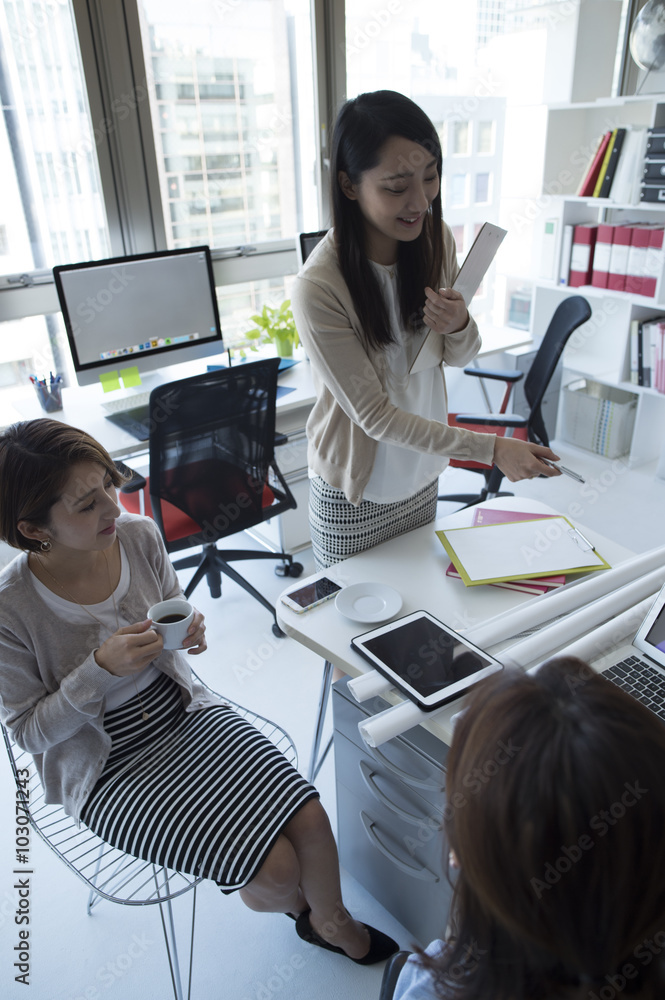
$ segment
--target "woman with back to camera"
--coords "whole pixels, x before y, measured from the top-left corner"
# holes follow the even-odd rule
[[[398,948],[392,939],[352,918],[342,902],[336,846],[316,789],[301,777],[271,742],[195,679],[180,651],[163,650],[163,638],[152,628],[146,613],[154,604],[182,593],[154,520],[121,512],[115,490],[124,481],[105,449],[85,432],[48,418],[16,424],[0,435],[0,538],[22,551],[0,575],[0,715],[19,746],[33,755],[48,803],[58,803],[107,842],[135,856],[215,881],[225,893],[236,891],[253,910],[284,912],[295,919],[299,937],[365,965],[382,960]],[[184,647],[189,655],[206,650],[204,616],[196,610]]]
[[[359,95],[342,106],[333,130],[330,173],[333,227],[308,258],[292,287],[292,306],[297,327],[311,364],[317,399],[308,421],[310,484],[310,525],[316,562],[320,569],[435,518],[439,476],[451,457],[497,464],[509,480],[561,474],[539,459],[556,459],[551,449],[508,438],[449,427],[443,364],[462,367],[476,355],[482,341],[460,293],[451,288],[458,271],[455,244],[450,228],[443,222],[441,191],[442,151],[436,130],[426,114],[410,99],[391,90]],[[439,361],[420,373],[408,373],[429,329],[441,335]]]
[[[502,671],[481,682],[468,699],[467,710],[456,723],[451,750],[447,759],[445,828],[453,865],[458,868],[447,942],[433,942],[424,955],[410,957],[393,992],[395,1000],[609,1000],[620,997],[659,1000],[665,995],[665,852],[662,844],[665,821],[665,727],[652,712],[576,658],[562,657],[548,661],[534,674]]]

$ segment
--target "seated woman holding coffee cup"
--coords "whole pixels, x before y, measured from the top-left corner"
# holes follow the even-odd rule
[[[48,418],[15,424],[0,435],[0,538],[23,551],[0,575],[0,714],[19,745],[33,755],[49,803],[57,803],[109,843],[143,859],[215,880],[225,894],[238,890],[250,909],[289,913],[301,938],[365,965],[382,960],[398,949],[395,941],[349,916],[342,901],[336,845],[317,792],[263,735],[196,681],[178,648],[194,656],[206,650],[204,617],[185,600],[155,523],[149,518],[120,513],[115,489],[124,481],[105,449],[85,432]]]

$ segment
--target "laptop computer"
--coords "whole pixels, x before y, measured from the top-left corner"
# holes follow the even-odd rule
[[[665,585],[657,596],[632,641],[591,662],[594,669],[639,700],[665,722]]]

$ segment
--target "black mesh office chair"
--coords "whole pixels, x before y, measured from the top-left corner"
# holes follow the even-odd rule
[[[523,376],[523,372],[494,370],[471,367],[463,369],[466,375],[504,381],[506,388],[499,413],[482,414],[449,414],[449,424],[483,432],[508,433],[518,438],[549,446],[549,439],[542,415],[541,406],[546,391],[566,343],[573,332],[591,317],[592,311],[588,301],[583,296],[575,295],[563,299],[554,313],[524,381],[524,394],[530,410],[526,416],[506,412],[513,387]],[[448,494],[439,496],[438,500],[456,502],[469,506],[499,496],[508,496],[513,494],[498,492],[504,474],[496,465],[487,466],[477,462],[451,460],[450,467],[471,469],[480,472],[485,478],[485,487],[478,494]]]
[[[202,552],[174,561],[175,569],[197,567],[184,592],[188,598],[205,575],[213,598],[221,596],[221,575],[228,575],[273,614],[273,633],[283,635],[270,602],[229,564],[240,560],[267,559],[278,560],[277,575],[299,577],[303,568],[289,553],[244,549],[219,549],[216,542],[296,507],[296,502],[275,461],[275,406],[279,358],[273,358],[215,371],[159,386],[150,394],[149,480],[135,474],[131,482],[122,487],[122,503],[128,510],[141,512],[137,491],[144,489],[144,512],[155,518],[169,554],[202,545]]]

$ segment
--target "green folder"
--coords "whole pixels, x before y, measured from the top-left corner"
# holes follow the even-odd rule
[[[438,530],[436,533],[465,584],[471,586],[564,573],[568,575],[610,568],[609,564],[597,551],[585,535],[563,516],[547,518]]]

